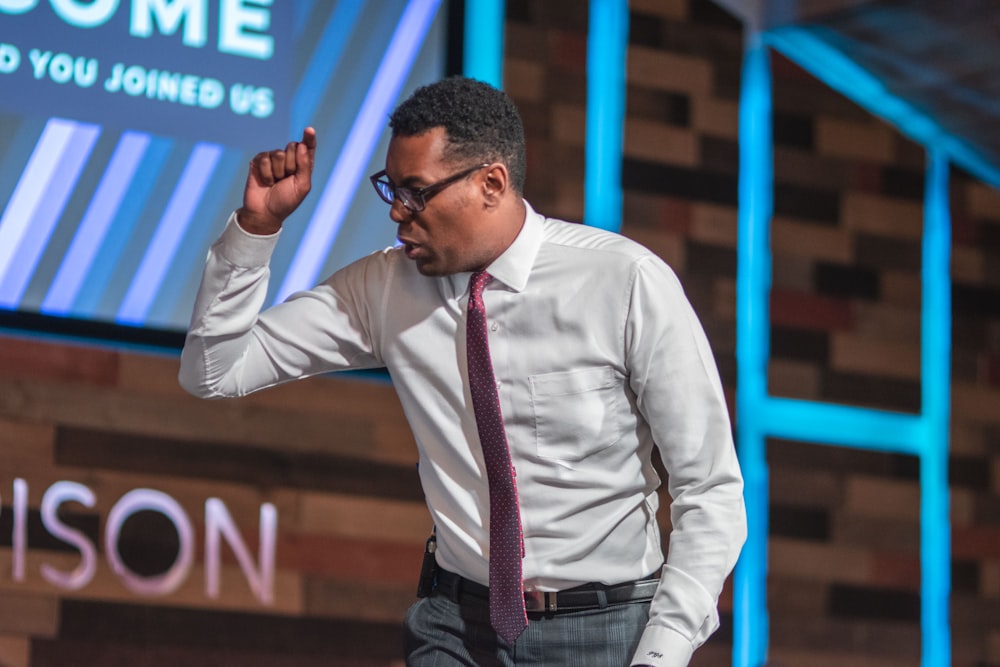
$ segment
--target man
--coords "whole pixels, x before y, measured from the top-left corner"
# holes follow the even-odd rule
[[[525,169],[523,128],[508,96],[483,83],[456,77],[420,89],[393,112],[385,170],[371,178],[397,226],[400,245],[356,261],[314,288],[258,315],[267,287],[267,263],[281,225],[308,194],[317,136],[311,128],[284,149],[258,154],[251,165],[242,204],[211,251],[182,358],[181,384],[200,397],[235,396],[307,375],[349,368],[387,367],[419,447],[419,473],[437,534],[431,590],[407,614],[404,642],[409,665],[627,665],[682,666],[718,625],[717,598],[746,534],[742,485],[721,385],[707,341],[675,275],[657,256],[621,236],[537,215],[522,197]],[[658,479],[650,459],[655,444],[669,474],[672,527],[668,557],[664,563],[656,520]]]

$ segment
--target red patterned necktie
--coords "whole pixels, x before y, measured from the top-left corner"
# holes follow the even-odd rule
[[[477,425],[488,476],[490,503],[489,603],[491,622],[498,635],[512,645],[527,626],[522,583],[523,540],[514,471],[511,461],[489,349],[486,316],[482,295],[483,288],[493,278],[483,270],[471,276],[467,323],[467,350],[469,382]]]

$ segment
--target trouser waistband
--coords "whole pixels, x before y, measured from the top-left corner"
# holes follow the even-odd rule
[[[652,600],[659,583],[658,575],[653,574],[643,579],[611,585],[591,583],[556,592],[525,591],[525,607],[528,612],[538,612],[551,613],[561,611],[573,611],[604,608],[609,606]],[[488,587],[445,570],[439,568],[437,575],[436,591],[457,603],[473,601],[482,602],[488,601],[489,591]]]

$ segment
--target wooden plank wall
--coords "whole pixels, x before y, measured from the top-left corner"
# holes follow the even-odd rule
[[[15,337],[0,338],[0,665],[8,667],[163,665],[399,665],[398,624],[412,596],[428,522],[415,473],[413,444],[391,387],[367,380],[316,378],[235,401],[199,402],[176,387],[176,357]],[[923,151],[779,57],[774,60],[776,181],[770,387],[774,394],[913,411],[919,406],[919,255]],[[768,449],[771,477],[770,603],[773,665],[863,667],[919,664],[918,462],[907,457],[774,440]],[[708,0],[632,0],[625,166],[625,232],[655,250],[676,268],[710,336],[729,396],[735,387],[735,321],[737,117],[742,27]],[[957,172],[953,189],[954,328],[951,477],[954,565],[952,616],[956,667],[1000,666],[1000,382],[1000,194]],[[507,0],[505,84],[524,114],[529,141],[528,199],[543,213],[577,221],[583,214],[586,14],[574,0]],[[112,505],[130,488],[155,488],[177,500],[197,528],[196,566],[178,591],[162,599],[140,599],[125,589],[101,557],[94,581],[71,594],[52,586],[39,574],[42,563],[70,571],[80,560],[72,549],[45,534],[39,513],[42,494],[56,480],[74,480],[95,492],[95,508],[70,505],[66,521],[96,541]],[[215,601],[204,594],[203,503],[211,496],[223,500],[250,546],[255,544],[260,504],[273,502],[279,514],[275,603],[266,607],[253,597],[231,553],[224,565],[222,595]],[[129,520],[119,548],[129,564],[155,574],[178,543],[175,532],[147,513]],[[28,556],[24,581],[13,580],[13,478],[28,481]],[[721,603],[723,627],[695,656],[695,666],[729,664],[732,600],[727,586]]]
[[[392,665],[400,658],[398,623],[413,597],[422,548],[430,527],[415,471],[415,448],[391,386],[367,380],[315,378],[237,401],[202,401],[186,395],[176,384],[177,356],[159,356],[7,337],[0,348],[0,501],[0,665],[12,667],[71,665]],[[125,588],[102,557],[92,583],[69,593],[49,584],[39,573],[43,563],[69,572],[80,562],[77,552],[45,534],[38,511],[43,493],[58,479],[85,484],[97,498],[93,509],[70,503],[66,520],[98,544],[110,509],[129,489],[155,488],[177,500],[196,528],[196,565],[177,592],[157,599],[141,598]],[[214,497],[224,502],[256,559],[260,505],[274,503],[278,518],[274,603],[267,606],[254,597],[230,550],[224,561],[220,597],[206,596],[203,557],[205,500]],[[126,521],[118,549],[131,568],[150,577],[169,568],[178,549],[177,531],[157,514],[145,513]],[[15,582],[12,572],[12,491],[14,478],[24,479],[29,486],[28,555],[24,580]]]
[[[920,249],[924,158],[923,150],[779,56],[774,56],[775,184],[770,392],[777,395],[908,411],[919,410]],[[771,441],[768,447],[771,483],[769,596],[772,664],[787,667],[862,667],[919,665],[919,586],[918,463],[914,458],[796,442]],[[737,121],[743,27],[708,0],[632,0],[631,14],[624,180],[624,233],[654,249],[677,270],[711,338],[728,393],[735,387],[735,296],[738,156]],[[950,466],[954,561],[952,616],[955,666],[1000,665],[1000,470],[1000,194],[956,171],[953,186],[953,418]],[[526,113],[529,149],[528,197],[540,211],[574,220],[581,219],[584,153],[586,17],[570,1],[538,3],[508,2],[506,83]],[[723,599],[723,627],[695,656],[694,665],[728,665],[731,637],[728,591]]]

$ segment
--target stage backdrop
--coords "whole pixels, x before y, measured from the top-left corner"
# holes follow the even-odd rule
[[[435,0],[344,1],[340,2],[223,0],[203,2],[0,0],[0,314],[21,323],[12,313],[34,314],[181,332],[186,327],[207,247],[239,203],[249,160],[258,151],[284,146],[311,124],[318,132],[315,190],[290,223],[272,263],[271,301],[314,283],[347,261],[394,243],[395,231],[386,207],[373,192],[365,177],[383,167],[387,117],[400,97],[446,73],[448,3]]]

